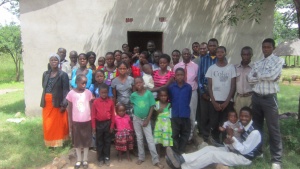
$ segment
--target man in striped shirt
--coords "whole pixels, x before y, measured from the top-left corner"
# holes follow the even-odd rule
[[[248,82],[254,84],[253,91],[255,92],[252,96],[252,105],[254,114],[253,115],[254,126],[262,133],[263,129],[264,119],[265,117],[269,134],[269,140],[271,156],[272,169],[280,169],[282,153],[282,143],[280,131],[279,127],[278,114],[277,93],[279,92],[279,88],[278,81],[282,70],[282,66],[284,62],[282,58],[278,57],[273,54],[273,50],[275,49],[275,42],[272,38],[268,38],[263,41],[262,46],[262,51],[264,55],[264,58],[254,63],[253,69],[251,71],[248,76]],[[262,152],[262,143],[259,150]]]

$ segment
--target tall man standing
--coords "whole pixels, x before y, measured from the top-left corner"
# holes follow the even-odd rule
[[[182,59],[184,60],[175,65],[173,71],[175,72],[177,68],[181,67],[182,68],[185,70],[185,81],[192,86],[192,95],[190,103],[190,107],[191,111],[190,115],[191,129],[191,133],[189,139],[190,142],[192,138],[195,125],[196,112],[198,101],[198,96],[197,91],[198,87],[197,80],[198,69],[198,65],[192,61],[191,60],[192,57],[190,49],[186,48],[185,47],[182,51]]]
[[[266,38],[262,43],[262,51],[264,55],[264,58],[254,63],[254,66],[248,76],[248,81],[254,84],[253,89],[254,93],[252,97],[253,115],[254,127],[255,125],[262,134],[263,130],[264,118],[266,119],[269,135],[269,142],[271,155],[272,169],[281,169],[282,147],[282,143],[279,125],[278,112],[277,94],[279,91],[278,80],[281,74],[282,68],[283,63],[284,63],[283,59],[273,54],[273,50],[275,49],[275,41],[270,38]],[[262,143],[259,148],[262,153]]]
[[[206,56],[201,57],[201,59],[199,62],[198,83],[200,91],[200,123],[199,120],[197,125],[200,125],[201,132],[203,140],[208,143],[209,134],[210,134],[209,115],[210,109],[210,99],[207,86],[208,86],[208,81],[205,75],[209,67],[217,62],[216,54],[216,50],[218,46],[218,40],[214,38],[213,38],[208,41],[208,46],[209,54],[208,52]]]

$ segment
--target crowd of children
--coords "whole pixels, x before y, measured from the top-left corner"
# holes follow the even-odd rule
[[[130,152],[137,144],[138,152],[138,165],[142,164],[145,159],[144,143],[145,139],[152,158],[152,164],[160,168],[165,167],[159,162],[159,157],[165,155],[164,147],[173,147],[174,151],[180,154],[184,153],[186,146],[192,139],[195,123],[205,142],[210,138],[220,144],[226,135],[224,133],[228,127],[234,129],[234,134],[238,139],[243,130],[243,128],[238,121],[237,113],[234,111],[233,104],[236,88],[236,80],[237,74],[235,66],[228,63],[226,56],[227,52],[225,46],[218,46],[217,39],[212,39],[207,43],[193,43],[193,53],[187,48],[182,50],[182,60],[180,50],[174,50],[170,56],[155,49],[154,41],[147,42],[148,51],[139,52],[139,47],[134,47],[133,53],[128,52],[129,48],[127,44],[122,45],[123,52],[119,50],[106,53],[105,57],[98,57],[98,68],[95,64],[96,56],[95,52],[82,53],[78,55],[75,51],[70,52],[70,62],[61,62],[64,71],[69,74],[71,92],[67,95],[70,130],[72,134],[72,142],[77,154],[77,161],[74,168],[87,167],[88,163],[88,148],[92,146],[92,135],[96,134],[96,146],[99,165],[110,165],[110,148],[112,140],[118,153],[118,160],[122,160],[123,153],[126,152],[127,158],[131,162]],[[249,93],[237,93],[241,96],[245,96]],[[197,51],[195,45],[204,49]],[[252,57],[252,48],[244,49],[250,51]],[[196,114],[197,104],[200,112]],[[83,148],[83,158],[80,157]],[[233,137],[233,135],[227,135],[227,137]]]

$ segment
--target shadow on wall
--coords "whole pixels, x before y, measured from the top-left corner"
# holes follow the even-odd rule
[[[88,38],[83,48],[83,51],[94,51],[97,53],[102,55],[109,51],[103,51],[108,49],[112,52],[111,44],[118,44],[120,50],[122,44],[128,40],[122,37],[127,36],[127,31],[140,30],[145,30],[145,26],[150,31],[162,31],[164,38],[164,46],[170,46],[174,49],[182,49],[185,47],[191,47],[191,44],[195,41],[202,42],[206,42],[211,38],[216,38],[219,40],[219,44],[225,46],[230,46],[228,57],[232,53],[231,50],[236,50],[240,51],[241,45],[244,46],[252,44],[257,44],[252,48],[260,48],[262,40],[264,39],[266,30],[270,30],[267,24],[259,25],[257,23],[244,21],[239,23],[239,25],[230,27],[224,24],[220,24],[219,22],[225,14],[234,1],[229,1],[231,2],[220,0],[213,1],[205,0],[193,0],[149,1],[119,1],[117,0],[111,9],[106,14],[99,30]],[[125,18],[129,16],[133,17],[135,21],[140,19],[140,23],[133,23],[134,26],[129,23],[125,23]],[[165,23],[158,22],[158,17],[163,16],[167,17],[167,22]],[[250,37],[244,41],[236,41],[243,36]],[[189,29],[192,27],[198,30],[196,34]],[[262,18],[261,24],[267,20],[272,18]],[[259,39],[250,38],[254,33]],[[179,41],[186,46],[180,46],[178,42]],[[164,50],[164,52],[171,52],[170,48],[168,51]],[[138,15],[142,13],[146,13],[146,15]]]
[[[59,2],[64,1],[62,0],[46,0],[48,1],[41,0],[20,0],[20,14],[24,14],[30,12],[31,12],[45,8],[46,8]],[[24,2],[26,1],[26,3]]]

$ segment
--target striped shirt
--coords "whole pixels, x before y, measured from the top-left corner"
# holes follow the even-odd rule
[[[168,72],[164,75],[160,75],[159,72],[161,70],[157,70],[153,72],[153,76],[154,86],[156,87],[160,87],[164,85],[168,82],[170,78],[174,78],[174,72],[170,71],[166,71]]]
[[[248,81],[250,84],[254,84],[253,89],[254,92],[263,95],[273,94],[279,92],[279,87],[278,82],[279,84],[279,78],[277,78],[281,75],[282,67],[284,60],[281,58],[273,54],[265,58],[264,58],[254,63],[254,65],[251,71],[248,75]],[[256,73],[256,77],[252,76]]]
[[[199,62],[201,62],[196,64],[199,64],[198,78],[198,83],[200,90],[201,94],[205,93],[205,86],[204,88],[205,84],[207,87],[208,83],[207,78],[205,76],[207,71],[209,67],[217,62],[217,58],[212,59],[209,53],[208,54],[202,57],[201,58]]]

